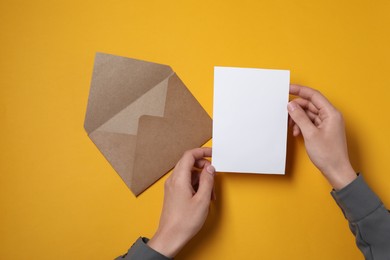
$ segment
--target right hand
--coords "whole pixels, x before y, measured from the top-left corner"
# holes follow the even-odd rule
[[[290,85],[290,94],[299,96],[288,104],[288,111],[293,123],[293,135],[296,136],[302,134],[304,139],[306,150],[310,159],[314,164],[322,173],[335,190],[339,190],[346,186],[356,178],[356,174],[350,163],[348,154],[343,117],[341,113],[318,91],[310,88],[297,85]]]

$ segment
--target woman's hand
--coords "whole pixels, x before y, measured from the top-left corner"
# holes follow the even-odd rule
[[[211,157],[212,152],[211,148],[198,148],[186,152],[177,164],[173,172],[166,182],[165,186],[164,203],[158,229],[154,236],[148,243],[150,247],[168,257],[173,258],[190,239],[200,230],[204,223],[208,214],[210,202],[213,195],[213,190],[215,169],[205,157]]]
[[[302,133],[304,139],[306,150],[311,160],[314,164],[322,173],[335,190],[340,190],[355,179],[356,175],[350,163],[348,154],[344,123],[342,115],[319,91],[310,88],[297,85],[290,85],[290,94],[299,96],[288,104],[288,111],[293,123],[293,135],[297,136]]]

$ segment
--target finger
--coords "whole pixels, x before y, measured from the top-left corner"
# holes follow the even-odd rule
[[[322,121],[319,116],[319,115],[313,113],[309,111],[305,111],[308,116],[312,122],[313,122],[315,126],[319,126],[322,122]]]
[[[312,122],[314,123],[319,120],[321,121],[319,117],[319,110],[309,101],[302,98],[297,98],[293,100],[293,101],[297,103],[304,109],[306,113],[309,117]]]
[[[311,112],[307,110],[305,112],[306,114],[314,124],[315,123],[317,122],[320,123],[322,122],[318,115]],[[289,126],[294,129],[295,128],[297,128],[299,131],[299,128],[294,122],[290,116],[289,119],[291,119],[291,122],[289,122]],[[295,100],[294,101],[295,103]]]
[[[206,164],[201,173],[199,183],[198,191],[195,196],[199,198],[202,201],[210,201],[212,197],[211,198],[214,185],[215,168],[210,164]]]
[[[314,122],[317,127],[322,123],[321,119],[318,117],[316,117],[314,121]]]
[[[305,110],[305,112],[312,122],[314,122],[317,117],[318,119],[318,115],[313,113],[312,112],[307,110],[306,112]]]
[[[319,110],[323,108],[328,108],[333,107],[331,103],[318,91],[311,88],[298,85],[291,84],[290,87],[290,94],[298,96],[309,101]]]
[[[299,135],[300,134],[300,130],[297,124],[294,124],[293,129],[293,136],[295,136],[295,137]]]
[[[195,162],[203,158],[204,157],[211,157],[212,152],[212,148],[197,148],[190,150],[186,151],[175,167],[175,171],[174,169],[173,175],[177,176],[178,175],[185,178],[185,179],[190,180],[190,175],[192,168],[195,164]]]
[[[210,163],[210,161],[206,159],[202,158],[203,159],[196,160],[194,164],[194,168],[195,167],[199,169],[203,169],[205,164],[208,163]]]
[[[304,137],[311,134],[313,132],[317,130],[317,129],[312,122],[308,116],[305,112],[298,104],[293,101],[292,101],[288,103],[288,111],[291,117],[296,124],[299,128]]]
[[[318,114],[319,112],[319,110],[315,107],[313,103],[308,100],[301,98],[297,98],[292,101],[296,102],[305,110],[311,111],[313,113]]]
[[[300,134],[300,130],[298,126],[292,119],[289,115],[289,126],[292,130],[293,137],[294,136],[298,136]]]

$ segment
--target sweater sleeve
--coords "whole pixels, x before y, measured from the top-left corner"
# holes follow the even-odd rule
[[[331,194],[341,209],[346,219],[348,220],[350,229],[356,238],[356,244],[363,254],[366,260],[375,260],[390,259],[390,214],[378,197],[368,186],[360,174],[354,181],[339,191],[332,190]]]
[[[125,255],[117,257],[116,260],[126,259],[127,260],[170,260],[170,259],[148,246],[147,243],[150,240],[147,238],[141,237],[136,240],[136,241],[128,251]]]

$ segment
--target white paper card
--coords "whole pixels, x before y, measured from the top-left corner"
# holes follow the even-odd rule
[[[214,98],[213,121],[213,150],[212,163],[218,172],[285,174],[287,133],[288,115],[287,108],[289,93],[289,86],[290,72],[286,70],[279,70],[244,68],[222,67],[214,67]]]

